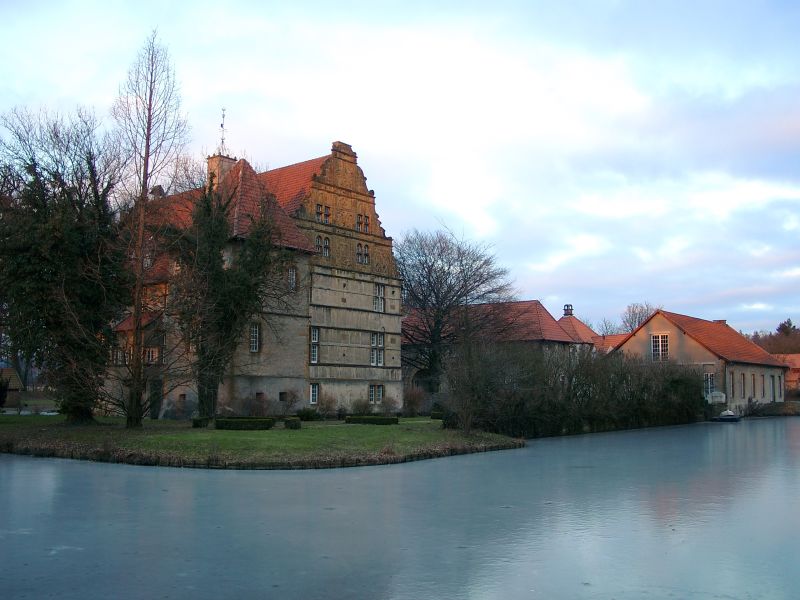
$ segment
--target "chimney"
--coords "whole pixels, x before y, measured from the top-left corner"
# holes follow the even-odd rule
[[[726,325],[727,323],[726,319],[717,319],[719,320],[715,320],[712,322],[721,324]]]
[[[214,180],[214,189],[220,183],[235,164],[237,159],[221,154],[216,154],[207,158],[207,167],[209,180],[213,174]]]
[[[570,304],[565,304],[564,307],[564,315],[565,317],[569,316],[573,316],[573,306]]]

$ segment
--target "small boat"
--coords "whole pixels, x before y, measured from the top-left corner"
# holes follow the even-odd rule
[[[740,416],[735,414],[732,410],[726,410],[721,412],[719,416],[713,418],[710,420],[717,422],[740,422]]]

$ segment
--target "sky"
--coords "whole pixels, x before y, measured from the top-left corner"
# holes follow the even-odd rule
[[[800,320],[800,2],[515,1],[228,2],[0,1],[6,59],[0,62],[0,114],[17,107],[68,112],[87,105],[105,119],[132,62],[153,28],[170,51],[192,134],[187,151],[200,161],[219,147],[221,108],[225,107],[226,148],[260,168],[274,168],[328,154],[333,140],[351,143],[374,194],[386,234],[398,239],[409,230],[449,229],[469,241],[488,245],[514,279],[520,299],[540,299],[557,319],[565,302],[589,325],[616,320],[630,302],[644,302],[705,319],[724,319],[741,331],[772,330],[784,319]]]

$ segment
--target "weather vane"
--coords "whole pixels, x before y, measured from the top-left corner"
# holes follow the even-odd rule
[[[222,111],[222,121],[220,125],[221,133],[221,140],[219,150],[219,154],[223,155],[227,155],[227,150],[225,144],[225,116],[226,110],[223,106]]]

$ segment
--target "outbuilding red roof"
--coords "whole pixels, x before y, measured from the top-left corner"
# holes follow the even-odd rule
[[[784,363],[776,358],[732,328],[724,321],[710,321],[659,309],[632,333],[627,336],[623,342],[634,335],[652,319],[657,315],[662,316],[707,349],[728,362],[786,367]]]
[[[575,342],[580,343],[593,344],[597,334],[578,318],[573,315],[563,315],[557,322],[572,338]]]

